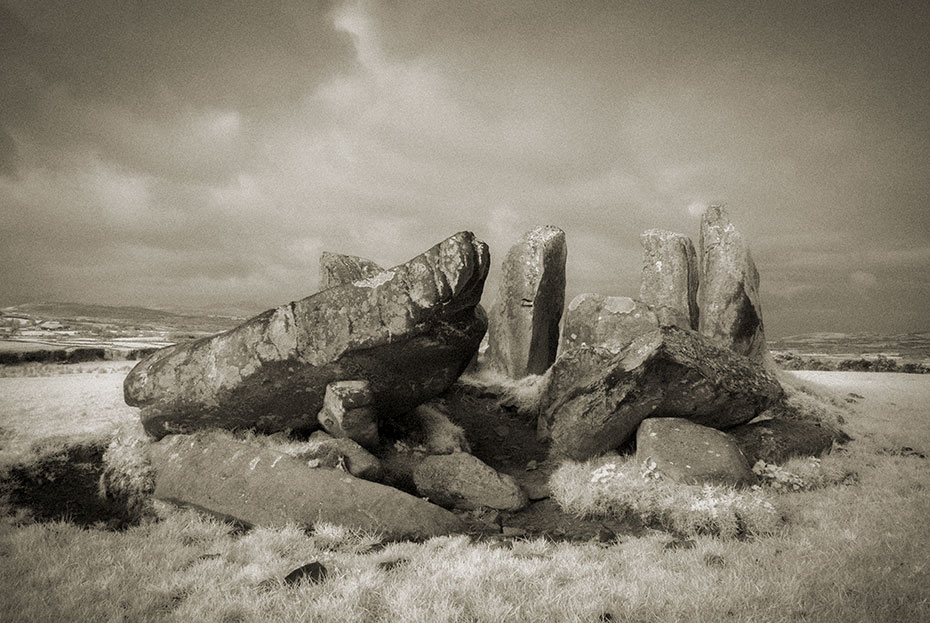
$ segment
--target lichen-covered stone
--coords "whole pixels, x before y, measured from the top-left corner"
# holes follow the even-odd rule
[[[323,290],[338,286],[373,277],[383,271],[384,269],[371,260],[355,256],[329,252],[323,252],[320,261],[320,280],[319,289]]]
[[[826,423],[797,419],[776,417],[772,419],[758,421],[731,428],[728,432],[735,440],[751,465],[760,459],[767,462],[779,464],[793,457],[819,456],[830,451],[835,443],[843,444],[849,441],[849,436]]]
[[[381,420],[402,414],[451,387],[476,352],[488,323],[479,303],[489,263],[487,246],[468,232],[461,232],[405,263],[366,280],[330,288],[302,300],[268,311],[227,332],[160,350],[138,364],[123,382],[126,403],[142,408],[142,419],[147,432],[158,439],[168,433],[210,428],[250,428],[264,433],[315,428],[327,384],[337,380],[368,380]]]
[[[733,438],[726,433],[680,418],[661,418],[647,418],[639,426],[636,436],[636,461],[659,476],[684,484],[709,484],[738,486],[752,484],[756,479],[746,458]]]
[[[537,228],[528,233],[508,251],[502,266],[502,275],[498,295],[489,317],[487,360],[490,366],[512,378],[518,379],[533,374],[543,374],[555,359],[558,350],[559,324],[563,311],[565,287],[565,267],[567,251],[564,232],[556,227],[547,226]]]
[[[711,206],[703,214],[701,226],[701,280],[698,292],[698,304],[700,311],[699,332],[727,349],[761,362],[767,351],[764,333],[759,286],[759,275],[747,244],[738,230],[733,226],[725,209],[720,206]]]
[[[549,385],[546,392],[547,405],[541,415],[541,427],[546,426],[552,441],[551,450],[556,455],[582,460],[615,448],[626,442],[646,417],[681,417],[706,426],[725,428],[747,422],[785,397],[780,384],[759,364],[717,346],[696,332],[676,327],[664,327],[637,339],[624,351],[607,360],[599,352],[588,349],[578,353],[571,351],[557,361],[549,372],[550,378],[558,381]]]
[[[586,293],[577,296],[572,300],[565,315],[560,346],[560,352],[564,353],[583,344],[600,347],[617,353],[630,344],[634,339],[659,327],[659,322],[655,313],[646,304],[627,297],[617,297]]]
[[[350,528],[382,533],[388,538],[423,538],[460,532],[465,528],[461,520],[446,510],[393,488],[353,477],[342,470],[308,466],[306,462],[263,446],[233,439],[230,435],[214,431],[171,436],[149,446],[147,452],[155,471],[155,498],[188,506],[251,526],[281,527],[290,524],[310,526],[318,522],[326,522]]]
[[[369,450],[377,449],[380,441],[376,411],[369,381],[364,380],[354,380],[350,381],[336,381],[327,385],[325,392],[323,407],[316,418],[329,434],[335,437],[350,439]]]
[[[639,299],[654,309],[661,326],[672,325],[688,329],[698,329],[698,313],[697,296],[699,277],[697,257],[692,241],[684,235],[664,230],[652,229],[641,234],[640,239],[643,249],[643,264],[641,285]]]
[[[528,499],[526,494],[511,476],[498,472],[473,455],[461,452],[450,454],[427,456],[414,468],[413,477],[418,492],[435,503],[445,507],[470,510],[485,507],[509,511],[516,511],[526,506]]]

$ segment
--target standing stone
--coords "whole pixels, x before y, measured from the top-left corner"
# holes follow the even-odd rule
[[[488,325],[479,303],[489,263],[488,247],[469,232],[460,232],[402,265],[365,280],[337,286],[256,316],[231,331],[158,350],[133,368],[123,384],[126,403],[143,408],[141,415],[146,432],[158,439],[171,432],[187,432],[206,428],[253,429],[262,433],[316,428],[327,384],[342,380],[368,380],[380,420],[401,416],[421,403],[443,393],[455,382],[475,353]]]
[[[778,381],[759,364],[716,345],[696,332],[676,327],[663,327],[636,340],[626,349],[605,362],[601,353],[588,347],[572,350],[558,360],[547,375],[553,380],[546,392],[547,405],[541,415],[540,427],[547,427],[552,441],[551,451],[557,456],[583,460],[620,446],[632,435],[646,417],[682,417],[705,426],[726,428],[747,422],[784,398],[784,392]]]
[[[329,252],[323,252],[320,259],[320,279],[319,290],[323,290],[372,277],[385,270],[373,261],[360,257]]]
[[[698,307],[697,302],[698,280],[698,264],[693,242],[682,234],[656,229],[645,231],[639,238],[643,247],[643,264],[640,294],[640,299],[654,309],[659,321],[663,326],[672,325],[688,329],[698,329]]]
[[[701,229],[701,281],[698,294],[698,303],[700,311],[699,332],[721,345],[756,361],[762,361],[767,350],[764,336],[759,285],[759,276],[748,247],[742,236],[733,226],[725,209],[720,206],[711,206],[703,213]]]
[[[369,451],[376,449],[379,444],[379,435],[377,417],[369,381],[364,380],[338,381],[328,384],[325,391],[323,406],[316,418],[326,431],[334,437],[351,439]]]
[[[211,431],[187,435],[173,435],[147,447],[147,454],[155,471],[155,498],[192,507],[251,526],[283,527],[288,524],[311,526],[321,521],[356,529],[383,533],[386,538],[425,538],[459,532],[465,527],[455,515],[440,507],[390,487],[354,477],[339,469],[312,468],[305,462],[261,445],[237,440],[225,433]]]
[[[627,297],[612,297],[586,293],[574,298],[569,305],[565,318],[560,346],[560,353],[585,344],[600,347],[617,353],[638,337],[659,327],[659,321],[656,314],[646,304]]]
[[[756,479],[746,458],[733,438],[726,433],[679,418],[662,418],[646,418],[639,427],[636,436],[636,460],[639,464],[648,463],[658,475],[683,484],[711,484],[737,486],[752,484]]]
[[[532,230],[510,249],[502,265],[503,272],[497,299],[490,313],[487,357],[491,366],[514,379],[545,372],[555,359],[558,347],[560,321],[563,309],[565,288],[565,267],[567,250],[564,232],[556,227],[544,226]]]

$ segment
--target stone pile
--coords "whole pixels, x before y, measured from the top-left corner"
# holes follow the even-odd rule
[[[355,256],[324,252],[320,262],[320,291],[304,299],[268,311],[225,333],[160,350],[134,368],[123,385],[126,402],[140,408],[145,430],[158,441],[149,445],[149,457],[156,471],[156,496],[258,526],[326,521],[400,537],[424,537],[464,530],[462,512],[517,512],[530,502],[527,494],[516,481],[474,456],[462,429],[450,419],[440,398],[475,359],[486,330],[489,348],[480,364],[514,380],[540,374],[538,437],[549,444],[551,457],[582,460],[636,441],[637,459],[674,480],[742,485],[754,481],[741,445],[758,457],[786,456],[780,432],[814,438],[803,422],[748,423],[761,414],[786,410],[783,387],[762,364],[765,354],[758,275],[747,246],[722,208],[711,207],[702,219],[699,254],[687,236],[653,229],[641,236],[644,261],[639,299],[584,293],[570,302],[560,331],[565,292],[566,234],[553,226],[531,230],[505,255],[498,297],[488,317],[479,304],[490,261],[487,247],[467,231],[455,235],[391,270]],[[215,430],[247,428],[260,434],[291,433],[300,451],[285,451]]]

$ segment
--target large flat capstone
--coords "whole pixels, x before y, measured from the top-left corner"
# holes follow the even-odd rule
[[[551,450],[556,455],[581,460],[618,447],[630,438],[646,417],[680,417],[712,428],[726,428],[747,422],[785,396],[782,387],[761,365],[717,345],[694,331],[668,326],[641,336],[625,350],[611,357],[607,350],[585,347],[573,349],[558,359],[548,373],[545,407],[541,415],[540,433],[551,438]]]
[[[336,286],[290,304],[266,311],[228,332],[159,350],[133,368],[123,384],[126,403],[140,407],[146,432],[156,437],[207,428],[252,428],[264,433],[316,428],[327,384],[341,380],[368,380],[380,418],[396,416],[443,392],[457,379],[476,352],[488,325],[479,303],[489,264],[488,247],[469,232],[458,233],[404,264],[359,281]]]
[[[289,523],[308,526],[321,521],[348,527],[381,533],[388,538],[422,538],[459,532],[464,528],[461,520],[451,513],[422,499],[387,486],[356,478],[341,470],[309,466],[305,462],[269,448],[235,439],[228,433],[213,431],[170,436],[148,447],[147,452],[156,474],[155,498],[192,507],[251,526],[283,526]]]

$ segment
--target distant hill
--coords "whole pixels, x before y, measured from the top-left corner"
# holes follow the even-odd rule
[[[232,314],[182,313],[129,306],[111,306],[88,304],[53,302],[35,302],[3,308],[0,314],[24,316],[40,321],[57,321],[67,325],[83,324],[112,325],[124,328],[135,328],[141,330],[162,330],[213,333],[231,328],[245,321],[245,316]]]
[[[873,333],[856,333],[852,334],[820,332],[767,340],[769,348],[774,351],[785,351],[805,355],[820,354],[835,357],[858,357],[864,355],[883,355],[907,361],[921,362],[930,359],[930,332],[921,332],[893,335],[881,335]]]

